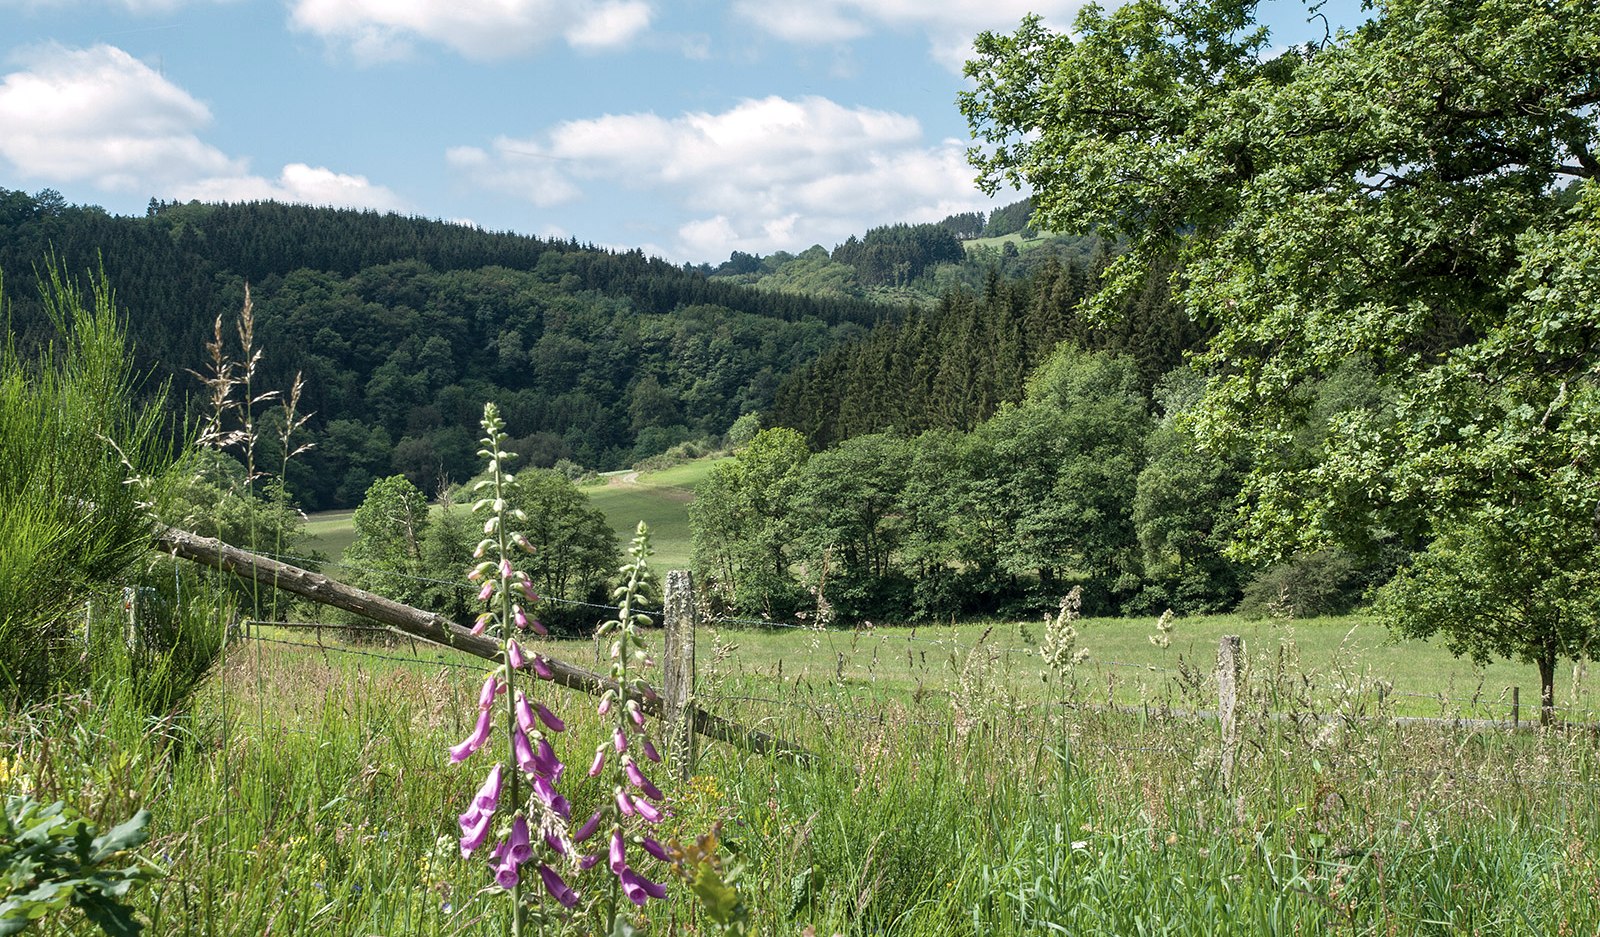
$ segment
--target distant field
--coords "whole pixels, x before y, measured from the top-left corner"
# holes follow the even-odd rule
[[[310,548],[321,552],[333,560],[337,560],[355,538],[352,520],[354,511],[349,510],[313,513],[307,517],[306,532],[312,539]]]
[[[581,489],[605,515],[625,548],[640,520],[644,520],[651,528],[654,563],[658,569],[688,568],[691,546],[687,508],[696,487],[721,459],[707,457],[657,472],[636,473],[630,472],[607,476],[599,483],[585,486]],[[355,538],[352,522],[353,511],[345,510],[310,514],[306,529],[313,539],[310,546],[336,561]]]
[[[721,459],[707,457],[657,472],[631,473],[608,476],[603,484],[586,486],[584,490],[594,504],[605,514],[624,546],[630,540],[639,521],[643,520],[650,528],[653,548],[653,562],[657,569],[687,568],[690,562],[691,542],[687,510],[695,489]]]
[[[965,249],[970,250],[977,248],[988,248],[999,249],[1004,244],[1009,242],[1017,245],[1018,249],[1025,251],[1033,247],[1049,241],[1056,235],[1049,233],[1043,233],[1033,238],[1024,238],[1021,232],[1015,232],[1004,236],[974,239],[962,242]]]

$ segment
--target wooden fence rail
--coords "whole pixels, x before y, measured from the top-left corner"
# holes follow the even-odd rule
[[[320,603],[351,612],[417,638],[495,662],[502,660],[502,646],[498,641],[469,631],[448,618],[341,583],[326,576],[228,545],[221,541],[169,527],[156,536],[156,545],[166,553]],[[640,705],[646,714],[660,718],[667,714],[662,700],[673,700],[672,714],[682,713],[683,725],[691,724],[695,733],[760,754],[772,754],[810,763],[815,756],[804,748],[766,733],[740,725],[689,704],[693,694],[691,685],[674,685],[664,691],[653,688]],[[592,696],[615,687],[614,680],[549,656],[545,656],[555,683]],[[692,618],[679,618],[690,629],[686,638],[674,635],[670,643],[675,652],[686,643],[689,655],[693,653]],[[665,673],[684,673],[691,682],[694,674],[692,660],[687,667],[668,664]],[[684,600],[693,608],[692,593]],[[674,727],[669,725],[667,734],[672,737]]]

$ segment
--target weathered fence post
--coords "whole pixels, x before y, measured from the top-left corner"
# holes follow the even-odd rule
[[[1520,687],[1514,685],[1511,689],[1512,693],[1512,727],[1514,730],[1520,726]]]
[[[684,570],[668,571],[663,602],[664,641],[663,656],[663,716],[665,737],[673,772],[680,781],[686,781],[692,776],[695,757],[694,707],[695,665],[695,632],[697,613],[691,572]]]
[[[1236,635],[1223,635],[1219,644],[1217,671],[1219,702],[1218,712],[1221,729],[1221,759],[1220,763],[1222,784],[1225,791],[1231,788],[1237,745],[1237,710],[1239,682],[1242,671],[1242,639]]]

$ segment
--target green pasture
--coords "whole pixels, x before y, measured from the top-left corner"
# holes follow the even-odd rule
[[[803,766],[702,739],[691,779],[650,766],[673,809],[655,836],[686,841],[721,823],[724,860],[733,866],[754,934],[928,937],[1043,934],[1578,934],[1600,929],[1596,751],[1588,733],[1479,731],[1363,720],[1300,723],[1242,709],[1237,767],[1223,775],[1216,724],[1135,706],[1097,706],[1092,685],[1056,689],[1067,705],[1022,707],[1006,695],[985,647],[1031,648],[1016,626],[972,627],[867,632],[726,631],[701,637],[700,694],[708,709],[804,746],[818,756]],[[459,856],[457,818],[498,749],[452,766],[444,751],[470,731],[483,664],[455,652],[270,628],[236,642],[185,711],[153,721],[112,687],[15,715],[0,727],[0,767],[14,791],[73,801],[104,826],[147,806],[153,815],[146,857],[168,873],[130,895],[152,933],[167,935],[502,935],[506,903],[481,856]],[[1081,627],[1089,647],[1169,665],[1181,653],[1208,659],[1213,631],[1242,630],[1253,649],[1248,686],[1292,687],[1327,679],[1303,666],[1344,646],[1372,655],[1352,618],[1294,624],[1295,654],[1279,658],[1275,626],[1219,619],[1178,624],[1183,649],[1140,651],[1144,623],[1087,622]],[[567,721],[554,745],[569,764],[580,765],[610,731],[590,698],[538,682],[529,688]],[[669,882],[670,899],[629,917],[635,934],[715,936],[687,888],[653,862],[645,871]],[[926,651],[947,695],[869,692],[872,677],[887,684],[894,657]],[[604,864],[572,879],[592,915],[614,894]],[[576,769],[559,786],[581,814],[610,793]],[[91,932],[72,910],[48,915],[31,932],[50,937]],[[538,931],[551,937],[598,933],[592,921],[551,917]],[[844,656],[844,695],[830,694],[827,673]],[[563,641],[549,652],[583,660],[588,643]],[[1436,655],[1411,665],[1418,674],[1441,660]]]

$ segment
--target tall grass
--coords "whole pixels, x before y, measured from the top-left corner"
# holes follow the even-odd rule
[[[7,337],[0,347],[0,694],[14,701],[39,697],[84,678],[81,630],[89,598],[109,595],[148,552],[152,522],[145,503],[157,493],[139,480],[154,479],[169,457],[159,417],[164,389],[147,395],[131,363],[112,294],[102,272],[86,294],[52,263],[40,280],[44,304],[57,338],[33,356],[15,347],[0,283],[0,318],[7,318]]]
[[[990,934],[1530,934],[1595,933],[1600,924],[1600,799],[1593,737],[1583,732],[1480,732],[1380,721],[1261,718],[1258,702],[1321,676],[1286,670],[1252,669],[1238,765],[1231,787],[1219,775],[1216,723],[1153,711],[1017,704],[1003,692],[984,692],[985,668],[968,668],[973,684],[953,698],[854,697],[848,710],[816,688],[785,681],[701,688],[720,713],[804,744],[822,756],[809,768],[707,743],[692,779],[668,791],[673,811],[663,838],[696,834],[717,819],[757,934],[985,935]],[[138,897],[157,934],[500,934],[503,901],[484,891],[480,866],[459,859],[454,818],[464,796],[443,751],[470,728],[461,723],[483,672],[454,653],[422,652],[413,666],[331,643],[323,650],[263,642],[249,654],[232,655],[185,721],[150,721],[125,697],[74,698],[0,729],[0,755],[46,792],[79,795],[95,816],[123,815],[137,802],[155,809],[153,855],[173,873]],[[653,934],[711,934],[682,890],[639,924]],[[564,754],[590,751],[609,728],[585,705],[568,705]],[[570,772],[562,787],[578,803],[599,794]],[[221,702],[264,718],[220,723]],[[314,645],[312,638],[268,631],[264,636]],[[66,918],[40,932],[68,933]]]

